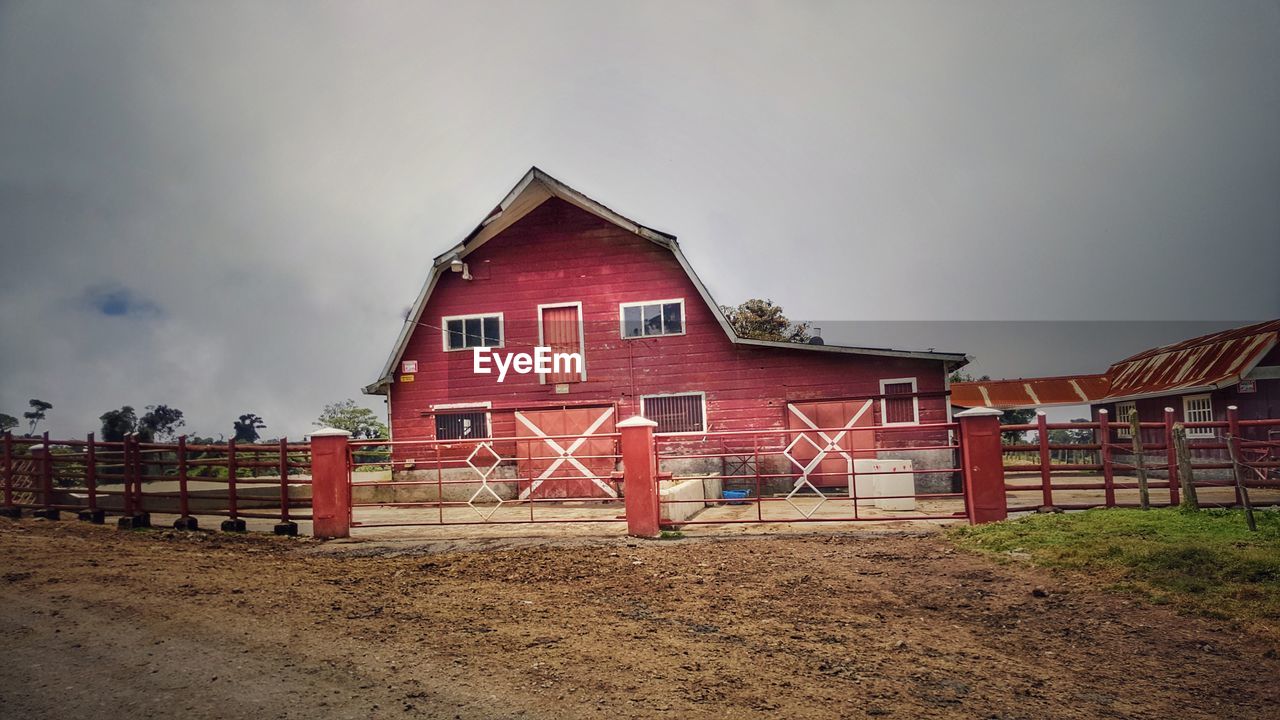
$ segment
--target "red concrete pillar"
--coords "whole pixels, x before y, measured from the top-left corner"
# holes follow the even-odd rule
[[[350,482],[348,448],[349,432],[331,428],[326,428],[311,433],[310,440],[312,467],[312,500],[313,536],[319,538],[349,538],[351,507]]]
[[[966,510],[971,524],[979,524],[1007,519],[1007,509],[1000,428],[1001,411],[990,408],[973,408],[956,414],[955,418],[960,424],[961,465],[963,473]]]
[[[624,495],[628,534],[635,537],[651,538],[660,536],[659,522],[660,512],[657,459],[653,432],[658,423],[639,416],[634,416],[616,424],[621,436],[621,451],[624,469]]]

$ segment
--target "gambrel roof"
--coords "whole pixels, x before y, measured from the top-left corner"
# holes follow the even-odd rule
[[[965,365],[969,358],[964,354],[833,345],[821,345],[747,339],[738,336],[679,248],[675,236],[640,224],[561,182],[536,167],[532,167],[489,214],[457,244],[434,259],[426,280],[407,318],[379,379],[363,389],[368,394],[383,394],[414,330],[419,324],[428,299],[440,275],[454,260],[462,260],[546,201],[554,197],[563,200],[666,249],[672,253],[730,340],[737,344],[831,353],[918,358],[946,362],[954,368]]]

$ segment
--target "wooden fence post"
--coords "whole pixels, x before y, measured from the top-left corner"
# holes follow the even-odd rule
[[[1042,503],[1041,512],[1053,511],[1052,475],[1051,459],[1047,425],[1047,417],[1045,411],[1037,410],[1036,415],[1039,459],[1041,478]]]
[[[21,517],[21,507],[13,504],[13,459],[14,451],[11,431],[4,431],[3,436],[3,465],[0,469],[3,473],[3,501],[3,505],[0,509],[0,516],[4,517],[17,518]]]
[[[1179,475],[1182,491],[1181,507],[1186,510],[1199,510],[1198,497],[1194,482],[1193,468],[1191,461],[1190,451],[1187,445],[1186,431],[1184,426],[1180,423],[1175,423],[1173,430],[1173,438],[1179,471]]]
[[[1244,484],[1244,469],[1240,459],[1239,444],[1239,429],[1238,408],[1233,405],[1227,407],[1228,421],[1228,432],[1227,443],[1234,474],[1237,499],[1244,509],[1247,524],[1250,531],[1257,531],[1256,522],[1248,491]]]
[[[351,433],[341,429],[325,428],[312,433],[310,437],[312,461],[312,534],[318,538],[345,538],[350,536],[351,510],[351,494],[348,444]]]
[[[652,538],[660,536],[660,510],[657,461],[653,432],[658,423],[639,416],[634,416],[616,424],[621,436],[621,451],[624,474],[624,497],[628,534],[635,537]]]
[[[79,511],[78,518],[83,521],[87,521],[96,524],[103,524],[105,520],[105,511],[99,508],[98,503],[97,480],[97,465],[96,442],[94,433],[88,433],[86,438],[85,453],[85,482],[88,495],[87,502],[87,508]]]
[[[288,446],[287,438],[283,437],[279,439],[280,505],[280,522],[273,527],[273,534],[287,536],[297,536],[298,524],[290,519],[290,498],[288,477],[289,473]]]
[[[1173,429],[1175,421],[1175,410],[1171,407],[1165,407],[1164,412],[1164,428],[1167,474],[1169,489],[1169,507],[1179,505],[1178,465],[1175,444],[1173,438]]]
[[[1150,502],[1148,480],[1145,465],[1143,442],[1141,435],[1141,424],[1139,416],[1135,408],[1130,417],[1131,439],[1135,471],[1138,480],[1140,507],[1144,510],[1150,509]]]
[[[47,431],[42,436],[43,444],[31,446],[29,450],[39,476],[39,491],[41,507],[32,512],[33,517],[38,517],[53,520],[58,520],[60,516],[59,510],[53,507],[52,486],[52,463],[51,452]]]
[[[960,444],[966,511],[971,525],[1007,519],[1007,505],[999,418],[1003,412],[990,408],[972,408],[954,415],[960,426]]]
[[[1097,440],[1100,446],[1099,450],[1104,482],[1104,503],[1106,507],[1114,507],[1116,503],[1114,481],[1114,469],[1112,459],[1112,445],[1110,441],[1109,414],[1106,409],[1098,409],[1098,431]]]

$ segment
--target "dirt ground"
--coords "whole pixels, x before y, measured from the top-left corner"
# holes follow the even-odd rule
[[[1272,718],[1280,716],[1280,667],[1275,636],[1222,621],[1187,617],[1099,589],[1095,580],[1003,565],[957,551],[935,530],[763,536],[640,542],[614,537],[576,537],[566,543],[518,537],[480,549],[466,543],[376,545],[170,531],[126,532],[76,522],[0,521],[0,634],[7,654],[0,664],[0,717],[237,717],[648,718],[666,714],[689,718],[985,717],[990,718]]]

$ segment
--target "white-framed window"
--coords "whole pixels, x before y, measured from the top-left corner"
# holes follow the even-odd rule
[[[447,316],[441,318],[443,350],[448,351],[459,351],[477,347],[490,347],[501,348],[504,344],[504,323],[503,312],[467,315]]]
[[[489,413],[484,407],[475,407],[467,409],[458,409],[435,413],[436,440],[453,440],[491,438],[490,431]]]
[[[914,425],[919,424],[919,401],[915,394],[917,390],[917,378],[882,379],[880,383],[881,397],[880,401],[881,419],[882,425]],[[908,397],[895,398],[894,395],[904,395]]]
[[[625,339],[669,335],[683,335],[685,331],[685,313],[684,298],[677,299],[655,300],[639,302],[620,303],[619,308],[621,338]]]
[[[706,397],[704,392],[685,393],[641,396],[641,416],[658,423],[654,433],[706,433]]]
[[[1214,418],[1210,394],[1188,395],[1182,398],[1184,422],[1213,422]],[[1210,438],[1215,436],[1214,428],[1192,428],[1188,427],[1185,434],[1189,438]]]
[[[1136,404],[1133,402],[1119,402],[1115,404],[1114,422],[1117,424],[1116,431],[1117,438],[1131,438],[1132,434],[1130,420],[1132,413],[1136,412]]]

